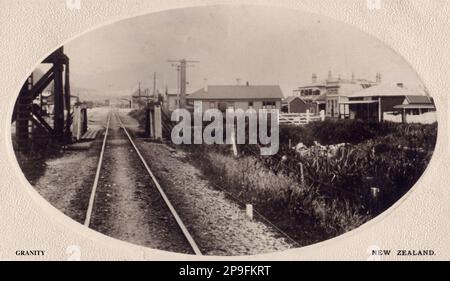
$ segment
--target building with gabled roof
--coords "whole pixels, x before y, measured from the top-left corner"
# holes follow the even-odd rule
[[[317,105],[314,103],[307,102],[297,96],[290,96],[282,100],[282,107],[281,111],[283,112],[290,113],[305,113],[308,111],[311,113],[318,113],[317,109]]]
[[[312,82],[301,86],[294,90],[294,95],[299,97],[306,102],[308,102],[316,105],[318,111],[325,110],[327,117],[335,118],[339,118],[339,105],[343,99],[343,102],[347,100],[347,96],[378,84],[381,78],[381,74],[377,74],[377,83],[366,79],[356,79],[353,74],[351,79],[341,79],[340,77],[336,78],[332,75],[331,71],[329,71],[327,79],[318,81],[316,73],[312,75]]]
[[[383,121],[386,114],[397,114],[401,113],[405,115],[419,115],[431,111],[435,111],[434,102],[426,93],[406,88],[401,82],[396,84],[382,84],[375,86],[347,95],[348,100],[340,103],[340,118],[363,119],[376,120]]]
[[[225,110],[229,108],[247,110],[248,108],[252,108],[256,110],[261,109],[281,109],[281,101],[283,98],[283,94],[279,85],[249,85],[248,83],[245,85],[207,85],[186,97],[188,104],[192,104],[196,101],[201,101],[203,110],[214,108]]]

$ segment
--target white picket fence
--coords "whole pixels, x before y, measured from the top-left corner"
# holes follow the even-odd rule
[[[280,113],[279,116],[279,124],[283,124],[304,125],[310,123],[308,122],[323,121],[325,118],[325,112],[322,110],[319,114],[315,114],[311,113],[308,111],[305,113]]]

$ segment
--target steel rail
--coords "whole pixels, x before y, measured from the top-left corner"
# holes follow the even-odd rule
[[[143,157],[123,123],[118,114],[114,113],[118,120],[122,128],[126,134],[128,138],[134,149],[138,155],[145,168],[152,179],[161,196],[165,202],[170,211],[172,215],[175,219],[178,225],[192,249],[196,255],[202,255],[201,251],[190,233],[176,211],[159,183]]]
[[[111,116],[111,109],[108,113],[107,125],[106,126],[105,133],[103,141],[100,155],[94,181],[92,188],[90,197],[88,207],[86,214],[84,225],[88,227],[89,227],[91,219],[94,204],[96,192],[99,180],[101,170],[106,143],[109,127]]]

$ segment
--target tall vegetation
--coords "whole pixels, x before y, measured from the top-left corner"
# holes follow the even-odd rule
[[[197,166],[205,177],[243,202],[252,204],[274,223],[297,240],[300,244],[305,245],[336,236],[357,227],[389,207],[409,190],[424,172],[432,156],[437,136],[437,123],[429,125],[368,122],[353,120],[327,120],[323,122],[314,122],[302,127],[298,126],[280,126],[280,148],[277,154],[272,156],[261,156],[259,145],[238,145],[239,157],[233,157],[229,145],[185,145],[180,147],[189,152],[189,161]]]

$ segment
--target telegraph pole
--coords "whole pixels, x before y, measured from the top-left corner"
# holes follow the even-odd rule
[[[185,108],[186,104],[186,73],[187,63],[199,63],[199,61],[195,61],[191,60],[182,59],[180,60],[171,60],[167,61],[170,62],[177,63],[172,65],[172,66],[176,66],[179,71],[179,92],[180,90],[179,97],[179,108]],[[188,66],[192,66],[194,65],[190,65]]]
[[[156,97],[156,72],[154,72],[153,77],[153,96]]]
[[[140,98],[141,94],[141,82],[139,82],[138,89],[138,95]]]

